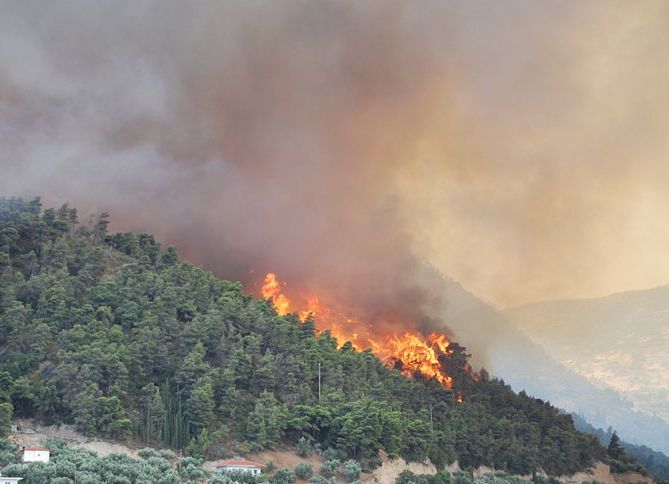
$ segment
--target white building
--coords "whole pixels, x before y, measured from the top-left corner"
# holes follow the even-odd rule
[[[20,480],[24,479],[21,477],[8,477],[2,476],[0,473],[0,484],[17,484]]]
[[[40,462],[45,463],[49,463],[50,453],[49,449],[39,447],[29,448],[25,447],[18,452],[22,452],[22,462],[29,463]]]
[[[232,459],[220,461],[216,464],[215,472],[219,473],[226,472],[241,472],[250,473],[254,475],[259,475],[266,466],[265,465],[242,459]]]

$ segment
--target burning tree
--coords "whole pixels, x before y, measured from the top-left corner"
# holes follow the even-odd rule
[[[369,349],[390,368],[394,368],[408,376],[419,374],[428,379],[435,379],[444,387],[450,389],[454,387],[461,388],[470,380],[475,377],[468,362],[469,355],[464,347],[448,339],[446,335],[436,332],[425,334],[418,331],[385,332],[386,325],[382,321],[366,324],[354,316],[332,306],[322,303],[318,296],[311,294],[303,296],[304,304],[296,304],[285,292],[286,285],[273,273],[267,273],[260,289],[261,296],[271,302],[279,315],[284,316],[294,312],[303,324],[315,324],[320,332],[327,331],[338,340],[339,346],[349,345],[358,351]]]

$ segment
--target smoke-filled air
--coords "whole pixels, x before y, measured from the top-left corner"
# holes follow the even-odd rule
[[[399,1],[285,2],[48,2],[26,1],[3,5],[0,17],[0,190],[6,194],[40,195],[50,204],[66,202],[111,213],[115,230],[149,230],[189,259],[225,277],[242,281],[258,295],[267,273],[276,273],[289,292],[336,302],[365,320],[429,330],[440,318],[441,297],[420,278],[424,267],[432,267],[500,308],[550,298],[596,296],[623,289],[646,287],[669,281],[669,230],[666,223],[669,169],[667,145],[669,68],[662,61],[669,46],[667,2],[403,2]]]

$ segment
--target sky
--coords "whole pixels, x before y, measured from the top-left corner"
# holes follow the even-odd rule
[[[370,1],[210,1],[56,2],[2,1],[0,16],[0,195],[41,196],[49,204],[68,202],[86,212],[111,211],[115,230],[147,230],[188,258],[223,276],[254,283],[261,272],[276,271],[287,281],[334,294],[370,312],[429,305],[434,295],[420,283],[419,268],[427,263],[499,308],[547,299],[588,297],[669,283],[669,94],[669,3],[662,1]]]

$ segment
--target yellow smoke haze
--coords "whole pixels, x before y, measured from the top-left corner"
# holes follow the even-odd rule
[[[315,290],[322,287],[375,313],[390,304],[421,304],[431,298],[414,287],[413,275],[417,261],[426,261],[498,307],[551,298],[586,297],[669,282],[669,162],[667,149],[669,121],[669,4],[665,1],[570,1],[370,2],[138,2],[120,7],[114,2],[5,2],[0,23],[0,142],[0,189],[5,194],[44,195],[47,201],[112,210],[117,229],[146,229],[223,276],[249,280],[249,270],[272,271]]]

